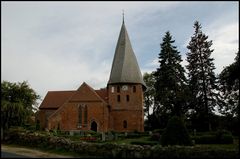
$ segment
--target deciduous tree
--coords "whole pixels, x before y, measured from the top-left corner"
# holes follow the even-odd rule
[[[1,127],[5,129],[7,129],[11,126],[20,126],[25,123],[29,116],[33,115],[33,111],[34,105],[38,104],[35,102],[41,97],[31,88],[30,88],[29,84],[25,81],[21,83],[12,83],[5,81],[4,80],[1,84]]]

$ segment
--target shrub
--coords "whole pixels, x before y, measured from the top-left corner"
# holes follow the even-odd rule
[[[188,132],[186,128],[184,123],[180,117],[174,116],[168,122],[166,129],[163,134],[161,138],[161,142],[163,146],[168,145],[192,145],[192,143]]]

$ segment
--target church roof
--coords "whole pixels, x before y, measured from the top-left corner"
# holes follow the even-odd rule
[[[65,103],[66,101],[71,100],[87,100],[82,98],[84,97],[81,96],[85,94],[82,91],[82,95],[80,95],[79,94],[79,90],[81,87],[77,90],[69,91],[49,91],[45,97],[39,108],[42,109],[57,109]],[[85,83],[84,83],[80,86],[84,86],[87,85],[95,95],[95,96],[99,97],[99,99],[107,103],[108,100],[107,95],[108,97],[107,90],[105,89],[95,90],[93,89]],[[94,99],[94,97],[91,97],[88,93],[88,96],[86,97]]]
[[[46,108],[49,109],[56,109],[60,107],[63,103],[73,95],[76,91],[48,91],[48,92],[44,99],[39,108],[42,109]]]
[[[70,101],[99,101],[106,102],[105,99],[104,99],[100,96],[99,95],[96,91],[97,90],[95,90],[86,83],[84,81],[83,83],[78,89],[75,94],[71,97]]]
[[[63,105],[59,105],[58,109],[47,118],[49,119],[53,117],[60,112],[67,106],[69,106],[65,103],[70,102],[100,102],[104,102],[106,105],[107,103],[105,99],[107,97],[101,96],[96,92],[99,92],[99,90],[95,90],[87,84],[84,81],[81,86],[75,91],[73,91],[73,94],[68,98],[61,104]],[[108,95],[102,92],[100,94],[104,95]],[[103,99],[102,97],[103,97],[105,98]]]
[[[113,61],[112,66],[110,77],[108,83],[108,84],[127,83],[137,83],[141,84],[145,87],[145,84],[143,80],[141,72],[138,65],[137,60],[132,48],[127,31],[125,26],[124,21],[123,22],[118,40]]]

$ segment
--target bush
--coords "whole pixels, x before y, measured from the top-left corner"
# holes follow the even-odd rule
[[[174,116],[168,122],[167,127],[163,134],[161,138],[161,143],[163,146],[170,145],[192,145],[192,143],[188,132],[186,128],[184,123],[180,117]]]

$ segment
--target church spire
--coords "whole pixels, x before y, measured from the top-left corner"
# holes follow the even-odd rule
[[[132,48],[126,28],[124,22],[124,13],[123,15],[123,22],[119,36],[117,44],[113,61],[112,66],[110,77],[108,83],[108,84],[127,83],[138,84],[142,84],[145,88],[145,83],[144,83],[141,72],[138,65],[137,60]]]

